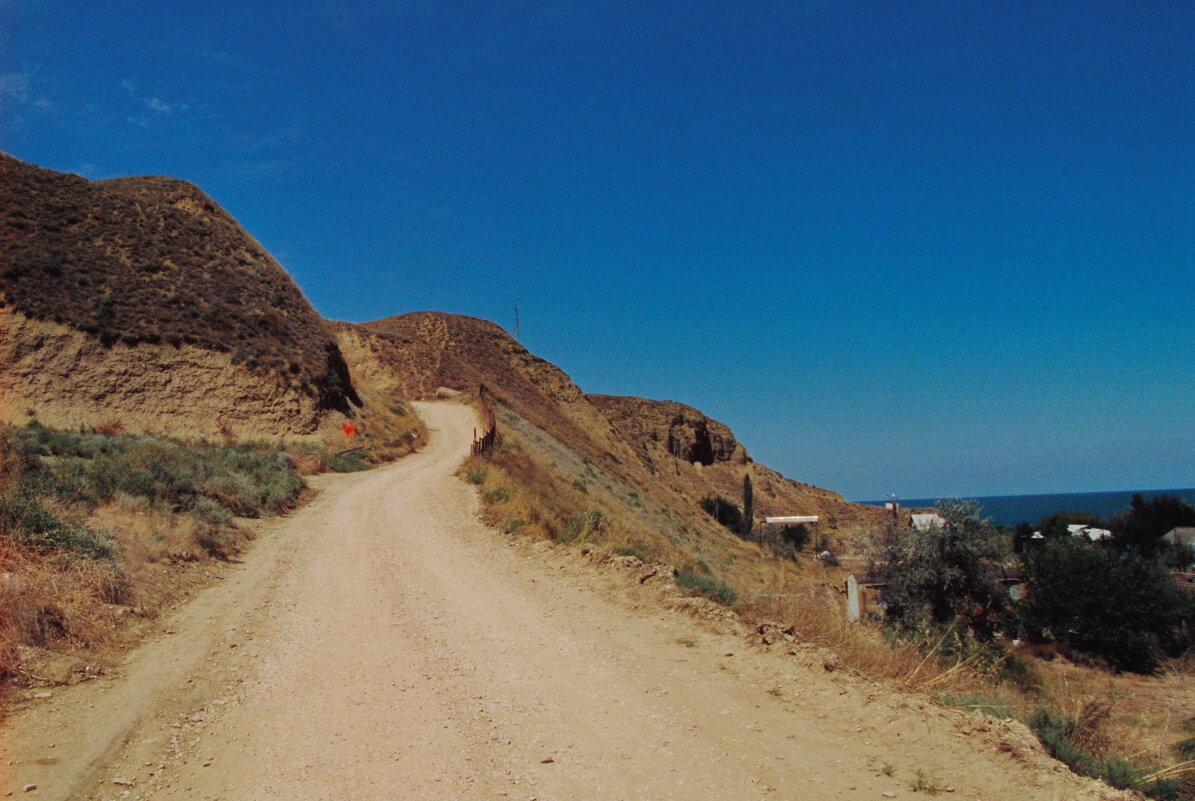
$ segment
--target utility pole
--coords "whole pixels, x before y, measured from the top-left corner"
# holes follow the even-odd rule
[[[519,313],[517,305],[514,308],[515,319],[514,330],[514,336],[516,340],[520,340],[520,322]]]

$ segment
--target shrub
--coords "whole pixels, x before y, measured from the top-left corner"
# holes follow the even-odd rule
[[[500,486],[483,492],[483,498],[487,503],[494,504],[507,503],[510,499],[510,492],[506,487]]]
[[[341,454],[328,457],[325,462],[327,468],[332,471],[340,473],[355,472],[366,470],[370,467],[366,462],[357,456],[352,454]]]
[[[1038,641],[1054,640],[1102,660],[1115,669],[1149,673],[1154,670],[1161,656],[1178,656],[1191,645],[1190,625],[1195,621],[1195,601],[1178,589],[1160,562],[1146,560],[1131,553],[1120,553],[1105,545],[1060,537],[1028,553],[1025,559],[1026,597],[1017,604],[1015,612],[1024,635]]]
[[[466,474],[466,481],[471,484],[480,485],[484,483],[488,473],[484,470],[475,470]]]
[[[110,559],[113,554],[113,546],[110,540],[83,526],[65,524],[45,505],[34,482],[21,478],[0,497],[0,528],[9,532],[14,541],[39,550],[56,550],[96,559]]]
[[[1015,717],[1015,709],[1007,700],[997,697],[990,697],[977,693],[971,692],[969,693],[957,694],[945,693],[937,696],[937,700],[944,705],[957,708],[981,711],[990,716],[1002,719],[1010,719]]]
[[[616,546],[612,552],[615,556],[621,556],[638,558],[641,561],[646,561],[636,546],[625,546]]]
[[[978,505],[971,501],[946,501],[939,504],[939,512],[944,522],[928,529],[899,529],[891,519],[866,544],[870,572],[887,583],[884,593],[889,621],[902,630],[913,632],[962,621],[968,634],[984,641],[992,640],[1003,610],[1005,594],[997,582],[996,567],[1000,549],[999,535],[988,521],[980,517]]]
[[[793,551],[798,552],[803,551],[809,544],[811,540],[811,535],[808,528],[805,524],[790,524],[782,527],[779,532],[779,538],[781,542],[789,546]]]
[[[509,535],[514,533],[525,524],[522,519],[509,519],[504,526],[504,533]]]
[[[596,510],[586,512],[573,515],[568,518],[564,526],[556,535],[557,541],[566,544],[585,538],[591,534],[602,530],[605,524],[604,518],[601,512]]]
[[[1152,797],[1163,799],[1172,798],[1177,790],[1177,782],[1170,780],[1146,781],[1148,774],[1120,758],[1100,758],[1077,744],[1076,740],[1085,736],[1091,722],[1080,716],[1065,716],[1051,711],[1044,707],[1038,707],[1029,717],[1028,724],[1050,755],[1066,764],[1077,773],[1099,779],[1116,788],[1138,790]]]
[[[725,582],[719,579],[689,571],[679,571],[676,577],[676,582],[678,586],[709,598],[727,606],[732,605],[737,597],[737,592]]]
[[[722,496],[708,496],[700,502],[701,508],[721,524],[730,530],[737,533],[742,531],[744,516],[741,508],[732,501]]]

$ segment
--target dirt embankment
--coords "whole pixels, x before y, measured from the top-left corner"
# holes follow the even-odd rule
[[[848,675],[814,652],[775,636],[771,648],[749,644],[720,611],[704,622],[659,604],[678,597],[666,571],[643,570],[633,559],[609,560],[596,570],[579,551],[513,540],[478,524],[475,489],[451,475],[466,455],[474,417],[462,406],[423,405],[434,438],[420,454],[372,473],[319,477],[323,495],[292,518],[263,526],[255,549],[216,586],[163,622],[163,634],[132,655],[118,674],[32,701],[8,723],[2,763],[11,767],[5,789],[17,794],[34,783],[38,798],[269,798],[812,799],[916,798],[918,782],[966,799],[1090,799],[1116,796],[1048,761],[1021,727],[940,709]]]
[[[192,345],[101,343],[97,338],[60,323],[30,319],[21,314],[0,308],[0,421],[19,425],[35,418],[46,426],[68,429],[117,422],[130,431],[174,436],[268,438],[313,434],[322,425],[333,428],[343,416],[321,408],[316,398],[271,380],[233,360],[230,355]]]
[[[0,374],[3,378],[0,421],[23,423],[30,408],[44,422],[93,425],[116,416],[132,431],[152,429],[169,420],[171,433],[215,433],[217,420],[241,435],[309,434],[328,417],[350,413],[359,403],[343,358],[321,319],[282,267],[225,211],[192,184],[159,176],[95,182],[31,165],[0,153]]]

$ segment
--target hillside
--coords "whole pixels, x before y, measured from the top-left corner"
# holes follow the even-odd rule
[[[870,508],[848,503],[837,493],[787,478],[776,471],[754,461],[727,425],[708,417],[693,407],[672,401],[657,401],[640,398],[590,394],[587,399],[605,414],[625,441],[630,444],[648,471],[691,498],[717,493],[736,500],[741,492],[743,476],[749,474],[755,487],[756,517],[790,515],[820,515],[832,529],[843,523],[875,518],[876,513]]]
[[[637,459],[606,418],[560,368],[530,353],[495,323],[471,317],[433,312],[419,312],[389,317],[359,326],[342,323],[332,324],[345,351],[370,352],[389,370],[395,391],[409,399],[431,399],[440,386],[467,391],[485,385],[501,403],[590,460],[615,464],[635,464]]]
[[[874,510],[847,503],[836,493],[796,482],[754,462],[727,426],[682,403],[583,393],[562,369],[533,354],[496,324],[475,318],[434,312],[420,312],[395,316],[364,324],[330,323],[355,374],[382,381],[403,397],[418,399],[433,398],[439,386],[468,391],[484,384],[500,405],[537,432],[532,439],[549,438],[553,443],[546,450],[563,449],[609,473],[629,490],[641,494],[663,493],[662,504],[679,512],[693,509],[701,498],[713,493],[738,498],[744,475],[750,475],[756,486],[757,514],[819,514],[827,517],[832,527],[872,517]]]
[[[279,264],[213,200],[188,182],[158,176],[97,181],[42,169],[0,153],[0,405],[0,420],[21,423],[30,418],[63,427],[117,420],[130,429],[210,434],[222,431],[252,436],[313,433],[329,412],[348,413],[358,401],[338,347],[305,297]]]

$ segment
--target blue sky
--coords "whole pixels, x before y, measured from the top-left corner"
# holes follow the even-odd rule
[[[1193,486],[1195,470],[1195,4],[1167,2],[685,2],[119,2],[0,0],[0,148],[26,161],[91,177],[162,173],[192,180],[233,213],[288,269],[324,316],[359,321],[425,308],[477,315],[511,328],[518,305],[523,344],[564,368],[586,391],[680,399],[728,423],[756,458],[789,475],[860,499]]]

